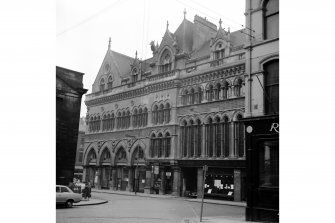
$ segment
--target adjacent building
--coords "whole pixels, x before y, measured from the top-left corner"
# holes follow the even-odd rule
[[[245,127],[247,158],[247,198],[246,219],[249,221],[279,221],[279,0],[246,0],[246,22],[249,39],[245,46],[246,52],[246,74],[245,81],[246,85],[245,102]]]
[[[207,19],[196,15],[193,22],[188,20],[185,12],[183,20],[175,32],[171,32],[167,23],[166,30],[160,43],[151,42],[152,57],[144,60],[139,59],[136,52],[133,58],[111,50],[111,39],[107,51],[92,87],[92,93],[86,95],[85,103],[87,107],[85,142],[83,158],[83,180],[91,183],[94,187],[112,190],[136,191],[146,193],[172,194],[179,196],[202,196],[203,166],[207,164],[208,168],[205,184],[205,198],[226,199],[238,201],[245,200],[246,168],[246,157],[243,120],[245,111],[246,58],[244,29],[232,32],[221,27],[221,19],[218,27]]]
[[[57,66],[56,69],[56,184],[63,185],[68,185],[68,183],[73,181],[75,166],[75,162],[77,143],[78,129],[82,95],[88,91],[83,88],[82,79],[83,81],[83,73],[78,72]]]
[[[85,136],[86,126],[85,117],[81,117],[79,121],[78,137],[77,144],[76,157],[75,166],[75,170],[74,177],[82,182],[83,168],[83,163],[82,165],[83,160],[84,146]]]

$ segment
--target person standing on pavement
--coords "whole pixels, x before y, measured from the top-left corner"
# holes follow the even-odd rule
[[[88,201],[91,196],[91,185],[89,181],[87,189],[87,193]]]

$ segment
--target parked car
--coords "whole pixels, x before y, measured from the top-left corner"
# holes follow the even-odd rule
[[[73,205],[73,203],[77,203],[80,202],[82,198],[81,194],[75,193],[68,187],[66,186],[60,185],[56,185],[56,204],[64,204],[66,207],[71,208]]]

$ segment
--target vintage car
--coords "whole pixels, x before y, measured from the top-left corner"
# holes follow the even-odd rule
[[[56,204],[62,204],[69,208],[73,207],[73,203],[77,203],[81,201],[82,198],[81,194],[75,193],[69,188],[69,187],[61,185],[56,185]]]

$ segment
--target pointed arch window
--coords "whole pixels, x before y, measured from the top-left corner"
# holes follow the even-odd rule
[[[185,90],[182,95],[182,103],[183,105],[187,105],[188,99],[187,101],[188,94],[188,90]]]
[[[171,151],[171,138],[169,133],[167,132],[165,135],[165,151],[164,149],[165,155],[164,153],[165,157],[170,157]]]
[[[158,123],[161,124],[163,123],[164,119],[164,105],[162,104],[160,104],[158,112]]]
[[[207,137],[206,138],[206,154],[208,157],[212,157],[213,155],[214,146],[215,138],[214,126],[213,119],[211,118],[209,118],[206,130]]]
[[[240,78],[236,80],[234,88],[235,93],[235,97],[236,96],[238,97],[243,96],[242,87],[243,89],[243,83],[242,78],[241,80]]]
[[[133,127],[137,127],[138,112],[137,109],[135,109],[133,115]]]
[[[130,120],[131,116],[130,111],[128,111],[126,112],[125,123],[125,128],[129,128],[130,126]]]
[[[171,110],[170,105],[168,102],[165,106],[164,111],[164,121],[165,123],[169,123],[170,121],[170,116]]]
[[[210,84],[208,87],[207,92],[207,100],[209,101],[213,101],[214,92],[213,87],[214,86]]]
[[[234,124],[235,134],[235,155],[236,153],[238,157],[243,157],[245,156],[244,141],[244,125],[242,119],[242,115],[239,114],[236,118],[236,120]]]
[[[103,116],[102,125],[102,131],[108,130],[107,129],[107,116],[105,115]]]
[[[120,129],[121,127],[121,121],[122,117],[121,116],[121,112],[118,112],[117,119],[117,129]]]
[[[228,97],[228,93],[229,85],[227,81],[224,81],[222,88],[222,97],[223,99],[227,99]]]
[[[202,91],[201,87],[197,87],[195,93],[195,103],[201,103],[202,101]]]
[[[158,107],[159,106],[155,105],[152,112],[152,120],[153,124],[157,124],[158,120]]]
[[[138,72],[137,68],[134,68],[132,72],[132,78],[133,80],[131,81],[136,82],[138,81]]]
[[[160,73],[171,71],[172,65],[172,59],[170,51],[166,49],[162,54],[161,56],[159,69]]]
[[[221,59],[225,57],[225,51],[224,47],[222,50],[222,43],[218,43],[216,46],[214,53],[214,60],[216,60]]]
[[[144,108],[141,119],[142,119],[142,124],[144,127],[147,126],[148,118],[148,109],[146,108]]]
[[[189,93],[189,102],[190,104],[194,104],[195,102],[195,93],[193,88],[192,87]]]
[[[221,143],[223,147],[222,152],[222,156],[227,157],[229,156],[229,127],[228,118],[226,117],[224,117],[222,122],[221,124],[221,128],[222,138],[221,136],[222,143]]]
[[[162,157],[163,147],[163,137],[162,133],[160,133],[159,132],[158,137],[157,141],[158,139],[157,147],[158,145],[157,152],[158,152],[157,157],[160,157],[158,158]]]
[[[187,123],[185,120],[182,124],[181,129],[181,147],[182,157],[187,157],[187,141],[188,143],[187,136]]]
[[[215,85],[214,94],[214,98],[215,100],[219,100],[220,99],[221,89],[221,85],[222,84],[218,83]]]
[[[105,81],[103,77],[100,81],[100,91],[103,91],[105,87]]]
[[[152,157],[152,159],[155,155],[155,144],[156,138],[155,134],[153,134],[151,135],[150,144],[150,152],[149,150],[150,155],[149,153],[150,157]]]
[[[138,125],[137,123],[138,127],[142,127],[143,120],[142,119],[142,108],[140,108],[139,111],[138,116],[138,120],[137,118],[138,121]]]
[[[201,156],[202,134],[201,121],[198,119],[195,123],[195,153],[195,157],[199,157]]]
[[[112,76],[109,76],[108,79],[108,84],[107,82],[108,86],[108,89],[111,89],[113,86],[113,81]]]

